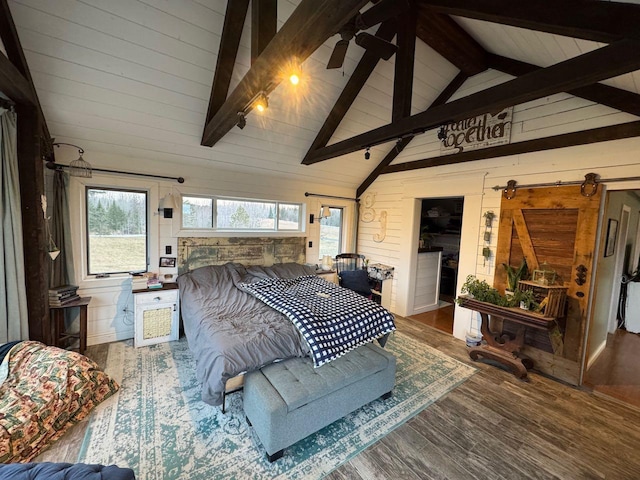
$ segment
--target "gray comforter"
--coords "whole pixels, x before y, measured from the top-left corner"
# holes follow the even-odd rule
[[[178,277],[181,301],[181,313],[189,347],[195,358],[197,379],[202,383],[202,400],[212,405],[221,405],[227,380],[246,371],[254,370],[280,359],[303,356],[309,353],[308,346],[294,325],[281,314],[254,297],[236,287],[240,282],[253,282],[265,278],[292,278],[313,273],[314,269],[296,264],[283,264],[270,267],[245,267],[239,264],[202,267]]]

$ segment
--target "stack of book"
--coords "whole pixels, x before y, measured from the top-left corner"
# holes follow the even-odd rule
[[[76,293],[79,287],[74,285],[63,285],[54,287],[49,290],[49,305],[53,307],[58,307],[63,306],[79,299],[81,297]]]
[[[146,289],[147,287],[147,281],[148,279],[146,275],[142,274],[137,274],[132,276],[132,290],[139,290]]]
[[[147,284],[147,288],[152,289],[158,289],[162,288],[162,283],[161,283],[157,274],[151,274],[151,275],[148,279]]]

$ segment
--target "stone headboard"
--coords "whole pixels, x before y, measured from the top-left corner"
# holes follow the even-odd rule
[[[203,266],[224,264],[228,262],[237,262],[246,265],[262,265],[269,266],[275,263],[295,262],[302,264],[306,262],[306,237],[210,237],[206,238],[196,237],[181,237],[178,242],[178,273],[181,274]]]

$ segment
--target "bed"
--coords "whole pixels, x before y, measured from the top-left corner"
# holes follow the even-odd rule
[[[0,370],[0,463],[27,462],[34,458],[75,424],[87,417],[94,407],[117,391],[119,386],[90,359],[82,355],[33,341],[23,341],[0,346],[0,350],[4,352]]]
[[[311,297],[327,304],[334,303],[339,295],[341,302],[337,308],[343,315],[348,303],[355,302],[348,320],[352,325],[336,331],[351,331],[358,326],[373,324],[373,328],[367,328],[366,338],[331,338],[332,345],[339,343],[345,353],[376,338],[385,336],[395,329],[392,314],[367,299],[315,276],[315,268],[295,263],[277,264],[267,267],[228,263],[224,265],[204,266],[179,276],[177,280],[180,290],[182,319],[188,343],[196,361],[196,375],[202,386],[202,400],[214,406],[222,405],[229,380],[239,375],[288,358],[310,356],[317,366],[339,357],[343,353],[317,354],[317,345],[312,338],[325,335],[307,331],[305,326],[299,329],[295,324],[300,322],[291,319],[291,310],[303,312],[302,322],[307,323],[306,316],[320,312],[320,323],[326,325],[329,318],[324,307],[306,303],[305,297]],[[378,318],[370,322],[361,313],[368,309],[377,312]],[[289,296],[290,303],[282,305],[272,300]],[[345,322],[344,318],[332,319],[332,328]]]

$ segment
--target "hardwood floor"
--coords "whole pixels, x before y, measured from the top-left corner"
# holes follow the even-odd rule
[[[592,366],[586,373],[584,383],[592,388],[596,392],[610,396],[640,408],[640,334],[631,333],[624,330],[616,330],[615,334],[610,334],[607,342],[607,346]]]
[[[449,334],[453,334],[454,305],[452,304],[441,308],[408,317],[409,319],[434,328]]]
[[[530,382],[522,382],[506,371],[484,363],[474,363],[469,359],[464,342],[414,321],[397,317],[398,329],[466,363],[474,364],[480,372],[327,477],[332,480],[407,479],[615,479],[640,479],[640,411],[611,400],[560,383],[530,372]]]
[[[522,382],[506,371],[484,363],[474,363],[469,359],[464,342],[414,320],[397,317],[398,329],[463,362],[475,365],[479,372],[464,383],[328,476],[330,480],[429,479],[615,479],[640,479],[640,411],[613,401],[532,373],[529,382]],[[76,461],[86,424],[77,426],[51,449],[39,457],[39,461]],[[88,354],[100,363],[105,363],[106,346],[89,347]]]

